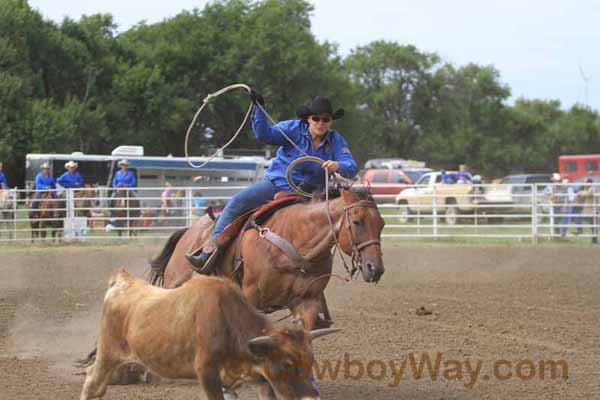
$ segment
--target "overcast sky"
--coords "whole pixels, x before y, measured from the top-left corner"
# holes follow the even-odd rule
[[[347,55],[352,48],[380,39],[392,40],[404,44],[413,44],[422,50],[438,52],[444,60],[460,65],[467,63],[492,64],[500,71],[502,80],[511,87],[513,97],[559,99],[566,108],[577,102],[585,103],[585,86],[580,69],[588,79],[588,105],[600,110],[600,96],[594,88],[600,88],[600,0],[411,0],[312,0],[315,10],[312,17],[313,31],[319,39],[337,43],[342,54]],[[29,0],[30,4],[48,18],[59,21],[65,16],[77,18],[83,14],[112,13],[122,32],[142,20],[153,23],[175,15],[183,9],[202,8],[208,1],[174,0]]]

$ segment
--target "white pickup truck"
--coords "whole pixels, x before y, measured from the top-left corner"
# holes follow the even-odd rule
[[[453,225],[457,223],[459,214],[473,213],[474,209],[473,204],[477,202],[479,195],[473,185],[469,183],[443,183],[442,172],[431,172],[425,174],[417,181],[415,185],[405,189],[396,196],[395,203],[402,206],[399,210],[399,223],[407,223],[411,214],[419,213],[426,214],[431,214],[435,208],[437,214],[443,214],[446,224]],[[445,172],[451,177],[450,181],[455,181],[456,172],[449,172]]]

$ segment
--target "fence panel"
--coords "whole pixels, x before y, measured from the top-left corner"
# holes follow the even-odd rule
[[[598,223],[597,197],[600,192],[598,185],[467,185],[455,184],[424,187],[413,186],[396,196],[391,203],[389,195],[375,198],[386,223],[383,237],[397,240],[462,238],[526,240],[533,242],[566,237],[596,238]],[[222,195],[223,187],[139,188],[115,191],[91,188],[76,190],[54,190],[40,193],[15,190],[0,192],[0,242],[55,241],[76,241],[160,238],[167,238],[173,231],[187,227],[203,214],[207,206],[222,206],[234,194],[245,186],[230,187],[227,195]]]

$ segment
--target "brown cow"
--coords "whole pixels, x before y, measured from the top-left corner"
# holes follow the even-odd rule
[[[299,327],[286,327],[274,329],[267,318],[250,305],[236,286],[227,280],[211,277],[197,276],[179,288],[169,290],[156,287],[133,277],[122,268],[111,275],[103,306],[101,328],[95,363],[89,367],[80,400],[103,397],[112,373],[122,363],[138,362],[154,374],[168,378],[198,379],[208,400],[224,399],[223,388],[233,390],[246,381],[256,385],[260,399],[319,399],[319,394],[312,382],[313,351],[311,343],[312,339],[336,331],[331,329],[308,332]]]

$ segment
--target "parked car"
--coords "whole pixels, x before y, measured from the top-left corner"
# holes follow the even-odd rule
[[[442,172],[430,172],[424,174],[416,183],[415,185],[402,191],[396,196],[395,203],[404,206],[399,209],[399,219],[401,223],[408,222],[411,214],[418,213],[430,214],[435,209],[437,214],[443,214],[446,224],[453,225],[457,223],[460,214],[473,213],[473,202],[477,200],[478,194],[472,184],[468,183],[444,183]],[[455,182],[456,172],[448,171],[447,173],[451,178],[449,181]]]
[[[378,159],[374,159],[368,160],[365,164],[365,169],[395,169],[418,168],[424,168],[426,163],[422,161],[412,160],[408,160],[400,158],[380,158]]]
[[[528,207],[531,203],[532,199],[532,185],[537,183],[537,196],[542,195],[547,185],[551,184],[551,174],[517,174],[505,176],[498,184],[493,184],[485,189],[481,202],[490,205],[499,205],[503,213],[525,213],[529,211]]]
[[[591,178],[593,184],[600,184],[600,175],[595,175],[593,176],[582,176],[577,178],[575,182],[576,184],[581,185],[589,178]]]
[[[425,173],[433,172],[434,170],[430,168],[420,167],[418,168],[406,168],[402,169],[403,172],[410,177],[413,182],[417,182]]]
[[[369,169],[361,172],[362,180],[362,185],[368,185],[377,202],[393,202],[396,195],[406,188],[410,186],[413,182],[409,175],[402,170],[394,169]]]

